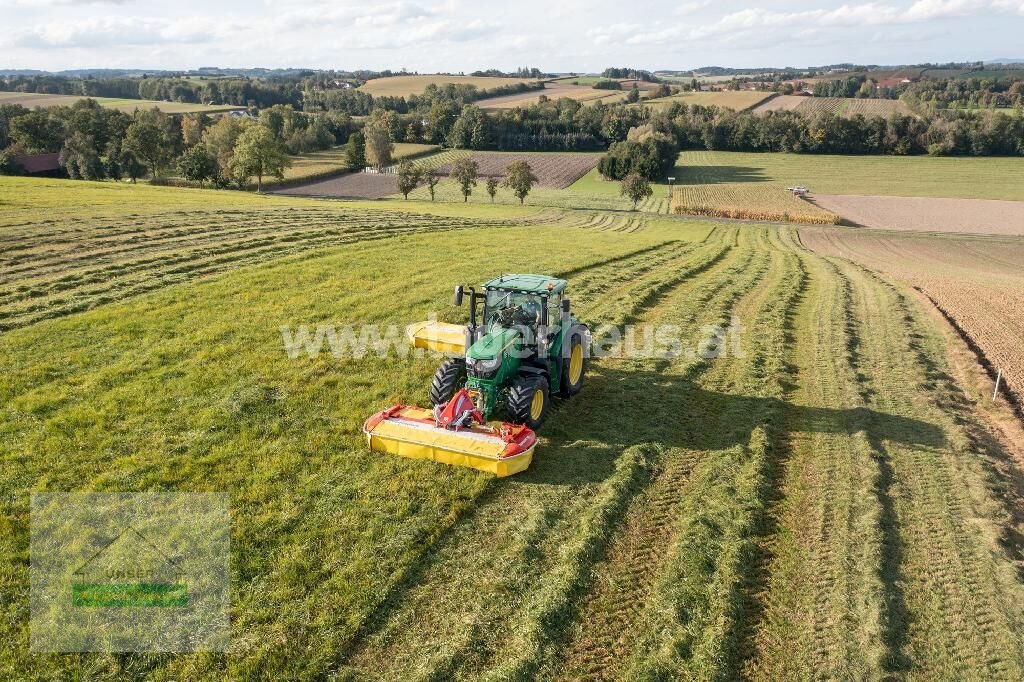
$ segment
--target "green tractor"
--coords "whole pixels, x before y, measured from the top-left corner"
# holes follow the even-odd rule
[[[484,284],[481,292],[468,288],[469,324],[465,329],[465,356],[448,358],[438,369],[431,384],[430,397],[433,407],[446,406],[460,389],[466,388],[476,409],[488,420],[501,409],[509,421],[536,430],[548,415],[552,395],[569,398],[581,390],[590,350],[591,336],[590,330],[572,315],[565,280],[534,274],[502,275]],[[467,297],[462,285],[455,288],[454,305],[461,306]]]
[[[362,426],[370,450],[472,468],[504,477],[521,472],[530,467],[538,440],[535,431],[549,414],[552,394],[568,398],[581,391],[591,344],[591,331],[572,316],[564,280],[540,275],[504,275],[483,285],[481,292],[469,287],[469,326],[430,321],[410,325],[407,331],[412,346],[446,353],[451,357],[438,368],[430,389],[432,410],[399,403],[370,416]],[[462,306],[467,292],[460,285],[455,290],[454,305]],[[504,412],[507,421],[491,420],[497,412]]]

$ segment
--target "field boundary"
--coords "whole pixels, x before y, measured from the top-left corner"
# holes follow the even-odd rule
[[[943,306],[934,299],[922,288],[918,286],[911,286],[914,290],[924,297],[941,315],[974,354],[978,361],[994,384],[997,379],[998,369],[969,334],[963,329],[952,315],[945,310]],[[999,394],[1005,398],[1016,416],[1024,424],[1024,404],[1010,388],[1007,381],[1003,381],[999,387]]]

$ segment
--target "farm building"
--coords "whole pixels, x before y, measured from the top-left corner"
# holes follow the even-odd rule
[[[15,161],[27,175],[31,175],[43,177],[52,177],[65,175],[59,161],[59,153],[48,153],[16,156]]]

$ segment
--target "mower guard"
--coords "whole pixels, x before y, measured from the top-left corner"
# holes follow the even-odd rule
[[[417,459],[425,459],[452,465],[472,468],[491,473],[498,477],[505,477],[525,470],[531,464],[537,440],[535,433],[525,426],[497,422],[454,429],[437,426],[432,411],[413,406],[404,406],[400,404],[374,415],[365,422],[363,429],[371,450]]]
[[[446,323],[433,320],[414,323],[407,327],[406,333],[410,343],[414,348],[421,348],[451,355],[464,356],[466,352],[467,326]]]

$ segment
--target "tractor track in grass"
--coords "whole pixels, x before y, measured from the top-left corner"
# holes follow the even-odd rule
[[[382,615],[377,619],[379,626],[369,628],[362,642],[348,662],[357,669],[369,670],[382,661],[390,661],[407,674],[414,674],[414,660],[429,661],[415,674],[427,677],[466,667],[470,663],[465,658],[490,643],[480,641],[491,628],[500,626],[500,611],[511,617],[522,598],[537,587],[528,576],[539,575],[561,576],[569,582],[551,593],[555,611],[563,608],[565,589],[572,590],[579,580],[559,570],[549,571],[544,569],[545,562],[556,561],[560,544],[556,538],[574,532],[570,518],[580,518],[587,506],[585,500],[596,494],[592,483],[568,489],[563,485],[552,487],[542,486],[535,490],[511,481],[481,499],[464,527],[454,532],[470,534],[459,542],[454,539],[438,548],[424,577],[419,578],[403,592],[409,592],[403,598],[393,600],[396,610],[390,615]],[[503,514],[487,511],[493,509],[533,509],[538,505],[547,512],[537,512],[535,518],[545,520],[530,525],[541,534],[519,541],[518,546],[529,548],[532,555],[524,557],[517,551],[501,552],[508,557],[518,556],[517,563],[525,562],[520,570],[501,570],[507,583],[489,587],[496,594],[508,592],[507,596],[489,609],[455,600],[452,606],[461,604],[462,618],[469,618],[469,624],[455,629],[462,632],[446,638],[452,645],[441,648],[436,646],[432,653],[409,654],[408,649],[419,638],[402,625],[410,613],[418,613],[445,598],[446,585],[433,583],[429,576],[447,576],[460,575],[447,562],[458,561],[457,555],[475,556],[473,551],[464,549],[465,545],[518,533]],[[712,244],[691,259],[695,269],[719,256],[718,245]],[[655,272],[647,281],[634,282],[632,286],[659,287],[660,278]],[[569,447],[577,459],[593,449],[585,443]],[[474,595],[470,602],[478,602],[487,591],[479,585],[473,585]],[[521,579],[530,586],[521,594],[515,587]],[[504,530],[500,533],[485,530],[496,523]],[[473,663],[477,668],[486,665],[487,655]],[[633,315],[628,309],[619,314],[620,320]],[[431,652],[430,643],[421,642],[417,646]],[[510,496],[521,497],[517,502],[503,501]],[[476,566],[470,573],[488,572]],[[679,264],[670,264],[671,269],[679,268]]]

